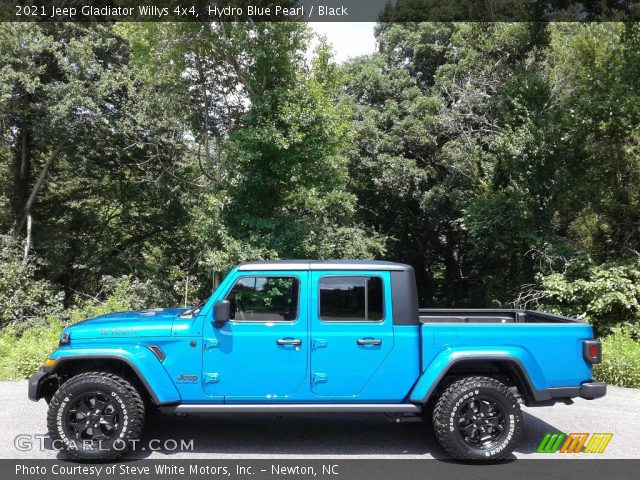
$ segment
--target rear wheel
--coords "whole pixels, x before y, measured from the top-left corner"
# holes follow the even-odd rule
[[[48,431],[54,447],[60,449],[68,456],[75,459],[92,460],[114,459],[120,457],[130,450],[134,443],[139,439],[144,421],[145,410],[143,401],[138,391],[125,379],[109,372],[86,372],[71,378],[60,387],[51,400],[48,413]]]
[[[520,435],[522,420],[522,414],[516,397],[507,386],[495,379],[488,377],[465,377],[451,384],[438,399],[433,414],[433,423],[436,437],[445,450],[454,458],[466,460],[498,460],[504,458],[511,453]]]

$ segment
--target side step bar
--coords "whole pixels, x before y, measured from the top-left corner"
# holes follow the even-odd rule
[[[420,413],[422,408],[413,404],[285,404],[272,403],[268,404],[181,404],[172,406],[160,407],[161,412],[184,415],[191,414],[223,414],[246,413],[274,413],[278,414],[285,413]]]

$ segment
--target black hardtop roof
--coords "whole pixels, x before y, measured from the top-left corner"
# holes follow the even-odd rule
[[[294,270],[382,270],[405,271],[412,269],[412,267],[405,264],[387,261],[361,260],[275,260],[273,261],[255,261],[242,263],[238,267],[239,270],[277,270],[281,269]]]

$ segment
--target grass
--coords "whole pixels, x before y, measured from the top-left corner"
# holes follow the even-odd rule
[[[594,371],[594,375],[597,379],[611,385],[636,388],[640,387],[640,342],[636,341],[627,331],[619,330],[613,334],[602,339],[603,355],[603,363],[595,366]]]

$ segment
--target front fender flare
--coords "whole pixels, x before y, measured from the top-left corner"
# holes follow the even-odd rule
[[[104,359],[122,361],[132,369],[155,403],[160,405],[180,402],[181,397],[174,384],[171,380],[167,372],[158,359],[149,349],[142,345],[133,345],[129,348],[117,347],[100,348],[99,350],[93,349],[78,348],[57,350],[50,356],[58,361],[51,372],[53,373],[67,362],[76,361],[102,360]]]

